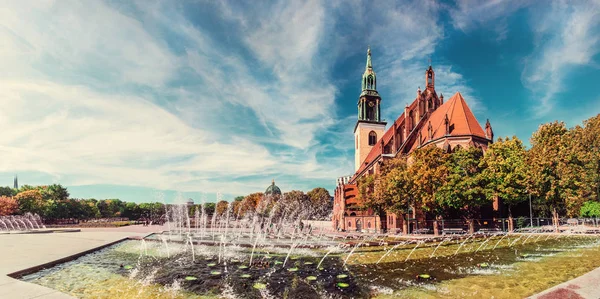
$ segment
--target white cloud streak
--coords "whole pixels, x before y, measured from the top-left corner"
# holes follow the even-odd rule
[[[563,82],[573,67],[586,65],[592,62],[593,57],[600,52],[600,1],[589,1],[581,2],[576,5],[572,2],[553,2],[552,7],[548,10],[536,13],[532,19],[534,26],[536,39],[534,52],[527,58],[521,79],[524,85],[532,91],[534,100],[532,104],[535,117],[542,117],[550,113],[558,100],[556,96],[566,88]]]

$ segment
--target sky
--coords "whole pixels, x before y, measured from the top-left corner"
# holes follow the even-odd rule
[[[425,72],[430,60],[436,74],[436,91],[447,98],[460,91],[482,125],[489,118],[496,136],[517,136],[526,142],[540,124],[559,120],[571,127],[600,112],[600,1],[528,1],[494,0],[443,2],[425,1],[216,1],[71,1],[67,0],[5,1],[0,6],[0,185],[11,185],[16,173],[20,184],[41,185],[57,183],[67,186],[73,198],[116,198],[136,202],[155,201],[178,202],[188,198],[209,202],[265,190],[273,178],[283,192],[324,187],[333,192],[337,177],[351,175],[354,169],[353,131],[367,47],[371,47],[373,64],[382,101],[382,118],[391,123],[416,96],[417,87],[424,88]]]

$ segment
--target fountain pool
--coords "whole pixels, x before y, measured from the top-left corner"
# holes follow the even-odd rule
[[[552,235],[530,238],[523,234],[495,235],[482,235],[466,238],[399,240],[386,236],[362,236],[352,240],[335,235],[327,236],[297,235],[294,242],[291,237],[277,239],[266,234],[253,236],[247,232],[239,232],[237,242],[232,238],[227,242],[203,243],[200,236],[189,243],[174,237],[167,242],[170,233],[152,236],[144,240],[127,240],[63,264],[20,277],[25,281],[42,285],[82,298],[390,298],[399,296],[404,298],[512,298],[528,296],[585,273],[600,266],[600,243],[598,237],[573,235]]]

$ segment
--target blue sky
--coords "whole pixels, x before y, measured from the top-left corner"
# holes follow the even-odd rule
[[[4,1],[0,10],[0,130],[0,182],[10,186],[16,172],[22,185],[60,183],[68,187],[73,197],[116,198],[131,201],[176,201],[186,197],[209,201],[264,190],[273,178],[283,191],[309,190],[320,185],[332,191],[337,177],[353,173],[353,130],[367,45],[371,46],[384,118],[391,122],[424,84],[424,73],[430,58],[436,74],[436,90],[447,98],[460,90],[481,124],[489,117],[497,137],[515,135],[526,141],[541,123],[563,119],[570,127],[600,112],[600,1],[460,1],[454,2],[412,1],[125,1],[60,1]]]

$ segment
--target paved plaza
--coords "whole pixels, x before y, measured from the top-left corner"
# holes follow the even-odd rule
[[[85,228],[78,232],[35,234],[6,234],[0,235],[0,298],[20,299],[38,298],[43,299],[74,298],[58,291],[35,284],[23,282],[7,276],[7,274],[53,261],[104,245],[131,236],[144,236],[152,232],[159,232],[166,229],[160,226],[130,226],[118,228]]]

